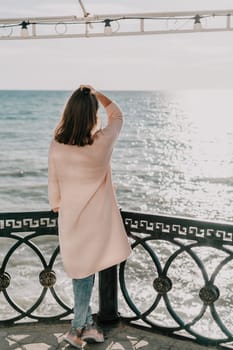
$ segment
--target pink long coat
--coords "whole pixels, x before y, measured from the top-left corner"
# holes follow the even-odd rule
[[[49,201],[51,208],[59,207],[58,225],[61,254],[65,271],[72,278],[84,278],[94,273],[126,260],[130,254],[131,250],[118,208],[112,182],[110,162],[114,144],[122,127],[122,112],[115,103],[111,103],[106,109],[108,120],[107,126],[96,133],[94,143],[83,147],[62,144],[53,140],[50,146],[48,162],[48,183]]]

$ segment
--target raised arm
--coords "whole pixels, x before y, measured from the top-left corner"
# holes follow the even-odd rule
[[[103,129],[103,131],[105,135],[110,137],[114,141],[118,136],[122,126],[123,122],[123,117],[122,112],[118,105],[114,102],[108,97],[101,92],[96,90],[90,85],[81,85],[80,88],[89,88],[91,91],[91,93],[95,94],[100,103],[101,103],[106,110],[107,116],[108,118],[108,122],[107,126]]]
[[[102,93],[98,91],[96,91],[95,94],[100,103],[102,104],[104,108],[108,107],[112,102],[112,100],[107,97],[107,96]]]

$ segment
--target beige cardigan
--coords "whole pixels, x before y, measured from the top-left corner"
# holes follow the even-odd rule
[[[58,225],[61,254],[65,270],[70,278],[84,278],[94,273],[126,260],[130,254],[131,250],[118,208],[112,182],[110,162],[114,144],[122,127],[122,112],[115,103],[111,103],[106,109],[108,120],[107,126],[96,133],[93,144],[82,147],[62,144],[53,140],[50,145],[48,161],[48,184],[49,202],[52,209],[59,207]]]

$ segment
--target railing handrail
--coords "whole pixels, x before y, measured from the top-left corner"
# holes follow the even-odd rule
[[[216,242],[220,244],[222,243],[230,245],[233,245],[233,223],[229,222],[212,221],[188,217],[177,216],[158,214],[146,214],[138,212],[125,211],[121,210],[122,217],[125,221],[126,231],[128,226],[135,232],[142,232],[157,235],[162,234],[164,235],[171,234],[175,237],[185,239],[194,239],[198,241],[208,241],[209,244]],[[40,225],[41,229],[46,228],[47,233],[49,228],[57,226],[57,214],[52,211],[32,211],[30,212],[5,212],[0,213],[0,236],[3,234],[3,230],[7,229],[13,229],[14,232],[22,230],[29,231],[33,228],[32,221],[30,226],[29,220],[42,219]],[[166,228],[159,226],[160,222],[171,226]],[[188,228],[197,228],[196,232],[188,231]],[[51,219],[49,223],[43,217]],[[13,220],[11,226],[9,220]],[[144,222],[147,222],[147,226],[145,226]],[[20,224],[16,225],[19,220]],[[38,223],[35,223],[35,228],[36,226]],[[179,225],[180,227],[174,226]]]

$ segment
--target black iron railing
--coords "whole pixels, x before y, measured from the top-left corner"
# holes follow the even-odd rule
[[[119,276],[121,291],[120,303],[125,304],[121,313],[124,320],[133,323],[143,323],[158,331],[171,335],[181,335],[205,344],[227,346],[233,342],[232,309],[233,304],[231,271],[233,266],[233,225],[182,218],[153,215],[121,211],[122,217],[133,248],[132,256],[120,265]],[[4,213],[0,215],[0,325],[9,325],[25,319],[40,321],[47,321],[64,319],[72,313],[72,307],[61,297],[58,285],[64,288],[62,280],[58,278],[60,267],[60,258],[57,234],[57,215],[51,212],[33,212],[31,213]],[[99,320],[108,322],[118,319],[117,266],[99,273]],[[21,305],[17,298],[18,292],[25,293],[26,301]],[[54,308],[48,309],[53,302],[59,306],[59,312],[54,312]],[[17,281],[23,280],[24,285],[17,285]],[[33,299],[28,301],[29,293],[33,294]]]
[[[233,330],[232,323],[233,311],[232,278],[233,256],[233,225],[166,216],[149,215],[127,212],[121,212],[128,234],[132,239],[133,251],[144,251],[150,264],[150,274],[142,268],[139,268],[140,275],[143,279],[143,270],[146,275],[146,285],[151,284],[151,291],[150,302],[146,303],[147,300],[143,297],[145,288],[137,293],[131,292],[137,288],[129,290],[126,282],[128,261],[121,264],[120,269],[120,285],[125,299],[133,315],[126,319],[131,322],[141,320],[153,328],[169,335],[182,335],[194,338],[198,342],[210,345],[230,344],[233,340]],[[137,305],[133,299],[136,293],[137,300],[143,300],[142,310]],[[144,258],[141,263],[145,264]],[[141,297],[137,294],[141,292]],[[166,320],[164,317],[166,311]],[[157,245],[153,245],[156,241]]]

